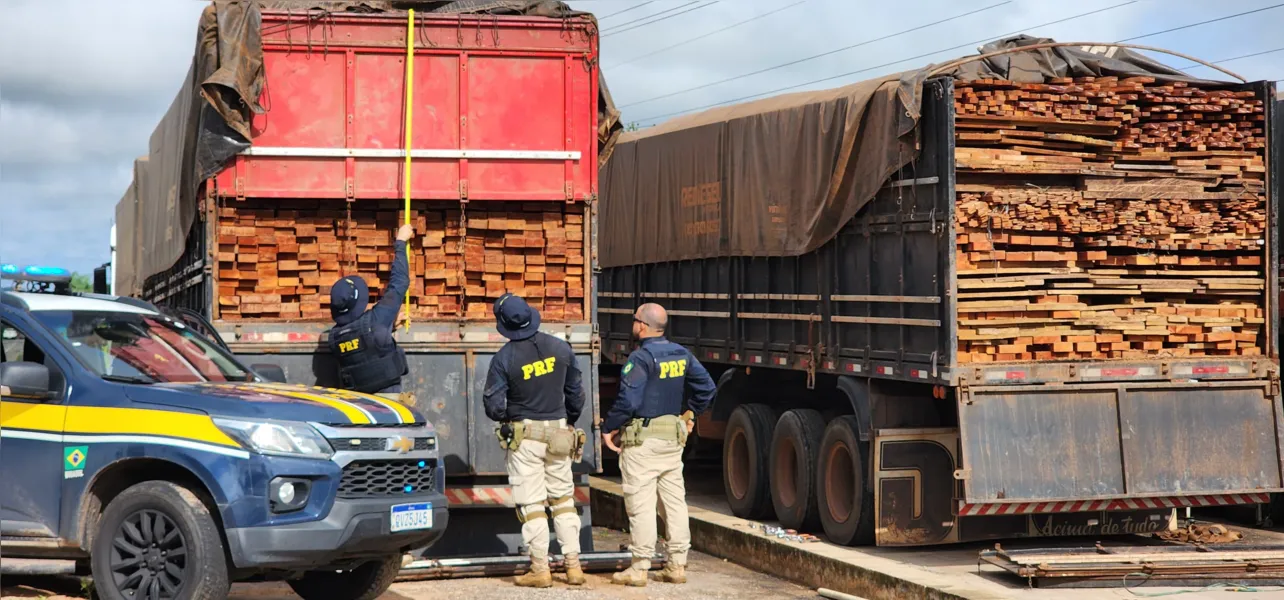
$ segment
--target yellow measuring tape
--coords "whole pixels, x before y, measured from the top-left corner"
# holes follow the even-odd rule
[[[405,137],[404,180],[403,184],[404,194],[404,224],[410,224],[411,172],[411,166],[413,95],[413,83],[414,35],[415,13],[413,9],[408,9],[406,52],[405,101]],[[406,292],[405,303],[405,329],[409,332],[411,319],[410,292],[409,287]],[[407,241],[406,250],[408,265],[411,259],[410,244]]]

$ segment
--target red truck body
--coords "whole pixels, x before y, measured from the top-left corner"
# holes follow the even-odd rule
[[[413,99],[411,198],[418,200],[586,200],[597,193],[597,38],[584,21],[572,22],[545,18],[417,17]],[[216,178],[219,190],[232,190],[237,197],[393,199],[403,197],[402,158],[395,153],[404,148],[406,19],[389,15],[332,15],[320,27],[298,27],[299,15],[269,12],[263,15],[263,50],[267,84],[261,104],[268,110],[253,120],[254,149],[240,157]]]

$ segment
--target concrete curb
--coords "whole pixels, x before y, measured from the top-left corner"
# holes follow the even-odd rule
[[[874,600],[930,599],[935,600],[994,600],[1001,597],[988,592],[960,586],[954,578],[910,566],[890,559],[873,556],[860,556],[858,565],[850,556],[851,550],[824,543],[799,543],[766,537],[749,527],[753,522],[690,505],[689,512],[693,548],[701,552],[729,560],[745,567],[816,589],[824,587]],[[590,480],[593,525],[626,531],[628,522],[620,484],[593,476]]]

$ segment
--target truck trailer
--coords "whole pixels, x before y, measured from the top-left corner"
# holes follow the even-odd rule
[[[1127,49],[1047,47],[886,77],[833,90],[805,92],[704,111],[622,136],[602,174],[602,249],[603,405],[631,348],[631,314],[644,301],[669,308],[668,338],[689,348],[719,381],[713,407],[698,419],[692,453],[720,452],[726,500],[740,518],[778,520],[785,528],[823,532],[832,543],[910,546],[1026,536],[1144,533],[1168,528],[1179,507],[1261,504],[1281,488],[1279,359],[1277,214],[1279,141],[1273,83],[1216,83],[1187,76]],[[1042,41],[1018,37],[981,50],[987,53]]]
[[[521,541],[502,451],[481,403],[489,360],[505,340],[496,332],[490,306],[504,291],[520,294],[543,313],[543,331],[570,342],[585,375],[586,407],[579,427],[593,432],[597,411],[597,334],[594,314],[595,208],[599,154],[605,155],[621,128],[599,73],[597,21],[558,3],[540,3],[524,15],[517,3],[403,2],[314,3],[214,3],[203,15],[191,73],[151,140],[149,154],[136,160],[134,181],[117,207],[116,293],[143,298],[215,334],[236,355],[265,374],[277,365],[288,383],[338,387],[337,368],[327,349],[329,286],[343,276],[361,275],[370,283],[372,305],[388,283],[394,230],[406,219],[406,199],[417,236],[410,241],[411,291],[395,335],[410,364],[404,388],[439,433],[453,523],[445,536],[428,551],[431,556],[517,554]],[[587,476],[600,470],[599,448],[591,443],[576,466],[576,504],[582,509],[584,550],[592,550]]]

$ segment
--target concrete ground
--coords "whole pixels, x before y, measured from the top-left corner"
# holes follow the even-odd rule
[[[815,591],[694,551],[690,558],[687,585],[675,585],[653,581],[645,588],[627,588],[610,584],[610,573],[588,574],[589,583],[583,588],[572,588],[558,581],[552,589],[536,590],[516,588],[509,578],[483,579],[479,578],[397,583],[381,600],[434,600],[440,598],[485,598],[489,600],[604,600],[608,599],[719,600],[748,597],[782,599],[817,598]],[[63,578],[27,578],[5,577],[2,599],[67,600],[84,597],[79,580]],[[230,598],[234,600],[298,600],[286,584],[266,583],[262,584],[239,584],[234,586]],[[627,535],[617,531],[594,528],[595,547],[611,551],[627,541]]]
[[[804,570],[792,568],[790,561],[806,562],[830,559],[876,573],[884,593],[864,592],[864,597],[913,598],[925,595],[901,584],[920,586],[941,597],[992,600],[1084,600],[1102,598],[1136,598],[1159,594],[1201,600],[1226,597],[1226,589],[1173,588],[1145,585],[1129,590],[1118,587],[1086,589],[1031,589],[1027,583],[991,565],[979,565],[978,552],[994,548],[994,542],[918,548],[852,548],[821,542],[797,543],[770,538],[770,542],[781,547],[779,552],[757,550],[743,553],[752,561],[760,561],[764,572],[792,578]],[[687,468],[688,499],[692,518],[705,521],[709,531],[720,527],[761,537],[755,523],[732,516],[724,498],[719,470],[707,465]],[[1040,538],[1000,541],[1005,549],[1027,548],[1092,547],[1099,538]],[[1256,545],[1279,544],[1284,548],[1284,532],[1250,529],[1244,542]],[[1110,545],[1145,545],[1157,542],[1137,537],[1120,537],[1099,540]],[[1262,587],[1252,597],[1284,599],[1284,587]],[[614,477],[595,480],[595,489],[615,487]],[[715,553],[733,546],[720,536],[718,548],[702,548]],[[863,591],[857,588],[846,589],[834,583],[836,589],[853,593]],[[1139,579],[1129,578],[1130,585],[1143,584]],[[737,560],[732,554],[741,550],[728,550],[725,555]],[[594,518],[604,517],[604,511],[597,511]],[[694,522],[693,533],[702,529]]]

